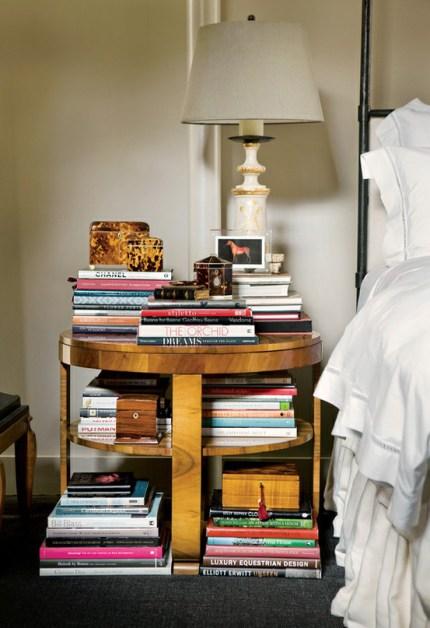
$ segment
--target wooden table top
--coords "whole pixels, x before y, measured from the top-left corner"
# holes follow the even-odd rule
[[[318,332],[307,335],[260,336],[260,344],[252,345],[148,346],[130,342],[117,342],[76,339],[69,330],[60,334],[59,345],[59,357],[61,362],[69,365],[120,371],[151,372],[163,374],[190,374],[260,372],[305,366],[319,363],[322,358],[322,343]]]

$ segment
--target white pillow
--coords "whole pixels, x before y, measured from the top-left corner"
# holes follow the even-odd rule
[[[430,106],[422,102],[417,98],[395,110],[384,119],[378,126],[375,132],[382,146],[428,147],[430,147]]]
[[[386,147],[360,155],[362,171],[364,179],[374,179],[379,189],[382,201],[387,214],[386,226],[383,247],[385,263],[390,266],[407,259],[426,255],[430,255],[430,148]]]

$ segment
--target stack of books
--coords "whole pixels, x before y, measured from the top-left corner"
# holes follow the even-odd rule
[[[313,519],[310,503],[303,503],[299,510],[273,509],[267,511],[264,520],[260,520],[258,509],[222,507],[222,491],[215,490],[210,504],[208,524],[206,530],[206,546],[200,569],[201,576],[249,576],[299,578],[321,578],[321,558],[318,540],[318,528]]]
[[[149,300],[146,308],[142,309],[137,342],[141,345],[211,345],[254,344],[258,343],[251,310],[239,302],[228,300],[207,301],[158,298],[155,296]]]
[[[171,413],[171,403],[166,394],[168,380],[158,375],[122,372],[101,371],[97,377],[93,378],[83,391],[78,426],[78,435],[86,439],[113,444],[126,443],[129,439],[117,429],[118,409],[119,399],[127,400],[129,408],[133,409],[133,401],[136,400],[136,410],[138,410],[139,397],[156,397],[154,401],[153,434],[147,432],[138,437],[129,440],[134,443],[149,444],[158,444],[161,436],[166,430],[157,428],[168,426],[166,421]]]
[[[146,480],[135,480],[132,473],[121,472],[117,473],[74,473],[66,490],[48,517],[46,536],[39,550],[41,576],[110,575],[167,575],[171,573],[172,559],[170,545],[170,530],[162,515],[163,493],[158,491]]]
[[[123,341],[135,341],[140,318],[139,315],[141,307],[146,305],[149,296],[154,295],[154,290],[168,284],[172,277],[172,271],[129,271],[125,269],[105,269],[79,270],[77,282],[73,297],[72,331],[74,336],[83,339]]]
[[[246,305],[252,309],[256,332],[258,334],[310,334],[312,330],[312,322],[309,316],[302,311],[302,298],[298,291],[291,291],[291,276],[287,273],[247,272],[233,273],[233,297],[243,299]]]
[[[203,424],[202,431],[204,436],[214,437],[245,438],[266,437],[297,438],[297,428],[294,413],[293,401],[297,393],[297,388],[290,374],[283,376],[277,374],[266,376],[252,375],[233,377],[208,377],[203,380]]]

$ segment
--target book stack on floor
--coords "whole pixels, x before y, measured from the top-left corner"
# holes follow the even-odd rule
[[[155,374],[147,374],[120,372],[102,371],[83,389],[78,427],[78,435],[84,438],[112,444],[126,443],[157,444],[165,431],[171,414],[171,404],[166,395],[168,380]]]
[[[265,508],[263,513],[261,507],[249,508],[242,506],[223,506],[223,491],[215,490],[210,504],[208,525],[206,529],[206,545],[199,573],[205,576],[242,576],[304,578],[321,578],[321,558],[318,540],[318,528],[312,517],[312,510],[309,504],[305,502],[298,508]]]
[[[250,375],[233,377],[205,377],[203,384],[203,424],[202,431],[204,436],[231,438],[251,438],[262,437],[297,438],[297,429],[294,413],[293,400],[297,393],[297,388],[290,374],[283,376],[277,374],[264,376]]]
[[[122,472],[118,473],[74,473],[66,490],[48,517],[46,536],[39,550],[41,576],[112,575],[167,575],[171,573],[170,528],[163,519],[162,509],[164,495],[149,484],[148,480],[135,480],[132,473]]]
[[[125,268],[111,269],[79,270],[77,282],[73,297],[73,306],[72,329],[73,334],[76,338],[108,341],[135,342],[140,319],[139,314],[142,307],[146,305],[148,297],[154,295],[154,290],[168,284],[172,277],[172,271],[129,271]]]
[[[312,333],[312,321],[308,315],[302,311],[302,298],[298,291],[291,291],[291,277],[288,273],[248,272],[235,272],[233,276],[233,297],[243,299],[246,305],[252,309],[256,332],[258,334],[296,334],[303,335]]]
[[[165,289],[155,291],[154,297],[148,299],[147,307],[142,309],[137,342],[141,345],[213,345],[254,344],[258,343],[251,310],[239,302],[228,300],[204,300],[196,299],[198,292],[191,291],[187,288],[182,291]]]

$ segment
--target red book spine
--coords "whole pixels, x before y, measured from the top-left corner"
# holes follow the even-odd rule
[[[88,290],[125,290],[150,291],[170,284],[169,280],[116,279],[88,279],[78,278],[77,283],[77,289]]]
[[[301,548],[293,547],[281,547],[259,546],[252,545],[248,546],[243,545],[235,546],[207,545],[205,551],[205,556],[221,556],[225,557],[232,556],[262,557],[273,558],[279,557],[286,558],[312,558],[316,559],[320,558],[320,547],[305,547]]]
[[[40,560],[64,560],[101,559],[130,559],[153,558],[162,558],[164,549],[162,545],[154,547],[148,546],[104,546],[93,546],[89,547],[81,546],[70,546],[65,547],[57,546],[48,547],[43,543],[39,550],[39,554]]]
[[[203,385],[203,395],[223,395],[234,396],[238,395],[249,396],[293,396],[297,395],[297,388],[295,387],[270,388],[246,387],[234,387],[212,386]]]
[[[233,316],[244,317],[252,317],[252,312],[251,308],[235,309],[220,308],[216,309],[209,308],[191,309],[181,309],[177,308],[173,309],[152,309],[144,309],[140,312],[142,317],[168,317],[179,318],[188,316],[189,317],[229,317]]]
[[[235,526],[215,526],[210,518],[206,530],[207,536],[221,537],[262,538],[284,538],[307,539],[318,539],[318,528],[316,525],[312,528],[308,529],[298,528],[281,528],[255,527],[251,528]]]

